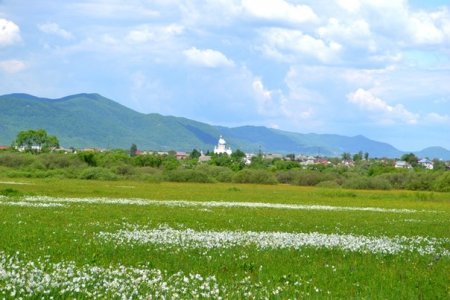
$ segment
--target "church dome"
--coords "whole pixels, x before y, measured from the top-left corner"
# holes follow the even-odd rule
[[[219,145],[226,145],[226,142],[222,137],[221,135],[218,142]]]

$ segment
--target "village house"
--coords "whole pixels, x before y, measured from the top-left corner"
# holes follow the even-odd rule
[[[255,157],[255,154],[251,153],[246,153],[244,158],[243,159],[244,164],[247,165],[251,165],[252,161],[252,158]]]
[[[411,164],[407,163],[409,162],[403,161],[396,161],[394,167],[397,168],[406,169],[410,169],[412,168]]]
[[[326,165],[330,165],[331,163],[328,159],[324,158],[318,158],[315,160],[315,164]]]
[[[307,166],[316,164],[315,163],[315,158],[312,156],[307,156],[309,157],[304,157],[301,163],[299,163],[303,166]]]
[[[176,152],[175,157],[176,155],[176,159],[180,160],[184,160],[188,158],[189,156],[189,154],[185,152]]]
[[[273,153],[275,154],[268,154],[264,155],[264,159],[270,160],[277,159],[283,159],[283,155],[281,154]]]
[[[200,157],[198,158],[198,162],[201,163],[207,162],[211,160],[211,156],[208,156],[204,155],[203,151],[200,151]]]
[[[431,170],[433,170],[434,166],[433,167],[433,162],[426,158],[422,158],[424,159],[419,160],[418,163],[420,165],[426,169]]]

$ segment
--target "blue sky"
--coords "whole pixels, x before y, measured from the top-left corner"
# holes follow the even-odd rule
[[[307,1],[269,0],[206,0],[202,1],[144,0],[96,0],[58,1],[0,0],[0,94],[23,92],[43,97],[56,98],[83,92],[99,93],[137,111],[179,116],[223,126],[260,125],[303,133],[331,133],[351,136],[361,134],[373,139],[390,143],[401,150],[414,151],[437,145],[450,149],[450,1],[358,0],[311,0]]]

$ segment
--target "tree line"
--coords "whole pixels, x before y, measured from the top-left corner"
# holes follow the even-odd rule
[[[166,154],[155,154],[137,155],[137,146],[133,145],[127,150],[119,149],[103,152],[85,152],[71,153],[49,152],[52,147],[58,144],[56,139],[38,130],[27,134],[39,135],[40,139],[30,139],[29,135],[19,134],[14,143],[17,147],[25,145],[29,146],[28,151],[20,152],[13,149],[0,151],[0,174],[5,177],[54,178],[68,178],[106,180],[116,180],[120,179],[131,180],[189,182],[224,182],[270,184],[284,184],[338,188],[361,189],[400,189],[450,192],[450,173],[443,164],[432,170],[426,170],[417,166],[412,169],[395,169],[392,161],[370,159],[366,153],[357,153],[357,157],[353,157],[354,167],[337,164],[341,159],[349,157],[333,158],[336,164],[327,165],[316,164],[305,166],[296,161],[294,154],[283,158],[266,159],[261,153],[251,158],[251,164],[245,163],[245,153],[239,150],[230,155],[222,154],[211,154],[211,159],[206,162],[199,162],[200,152],[194,148],[186,159],[178,160],[173,151]],[[37,140],[45,151],[35,152],[32,147]],[[408,154],[405,158],[415,162],[416,158]]]

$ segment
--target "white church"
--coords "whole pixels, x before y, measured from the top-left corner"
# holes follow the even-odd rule
[[[216,145],[213,152],[216,154],[220,154],[225,153],[229,155],[233,154],[232,153],[232,151],[230,147],[228,146],[227,145],[226,141],[224,140],[222,136],[220,136],[217,147]]]

